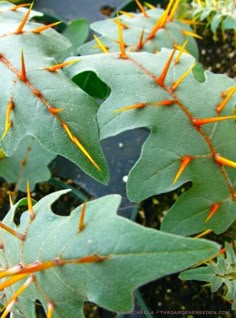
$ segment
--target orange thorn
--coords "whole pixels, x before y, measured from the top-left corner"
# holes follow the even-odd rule
[[[46,30],[58,25],[59,24],[63,22],[64,21],[57,21],[59,22],[55,22],[47,25],[43,25],[32,30],[31,32],[39,34],[40,33]]]
[[[233,87],[232,87],[226,91],[222,93],[223,98],[225,96],[226,96],[225,99],[224,98],[222,102],[220,102],[220,103],[216,108],[217,112],[219,113],[223,110],[227,103],[236,91],[236,86]]]
[[[228,116],[216,117],[208,118],[198,119],[194,118],[193,117],[192,122],[195,127],[199,127],[199,126],[211,123],[213,123],[226,120],[231,119],[236,119],[236,115],[231,115],[233,116]]]
[[[135,16],[135,15],[129,12],[123,11],[122,10],[118,12],[121,13],[121,14],[126,16],[130,18],[134,18]]]
[[[183,53],[185,53],[189,54],[187,50],[185,48],[188,42],[188,40],[187,40],[182,44],[184,45],[180,46],[177,44],[174,45],[174,48],[178,50],[179,50],[179,51],[175,59],[175,62],[173,63],[178,64]]]
[[[181,163],[179,168],[177,172],[173,181],[173,184],[175,184],[186,168],[192,159],[192,157],[190,156],[185,156],[181,158]]]
[[[122,31],[120,22],[120,18],[118,16],[117,18],[118,34],[119,38],[120,52],[120,58],[125,59],[127,59],[127,57],[125,49],[125,43],[124,43]]]
[[[59,69],[64,68],[66,66],[76,63],[80,61],[81,60],[77,59],[75,60],[71,60],[58,64],[43,68],[43,70],[46,70],[51,72],[55,72]]]
[[[20,275],[15,275],[12,277],[11,277],[0,284],[0,291],[2,291],[8,287],[11,286],[17,282],[23,279],[29,275],[27,274],[18,274]]]
[[[144,28],[141,32],[139,39],[139,41],[136,48],[136,51],[138,51],[142,49],[144,44],[143,38],[144,34]]]
[[[53,317],[53,313],[55,305],[52,303],[48,303],[47,310],[47,318],[52,318]]]
[[[0,140],[1,142],[4,139],[8,131],[12,125],[12,121],[11,123],[10,118],[11,113],[14,108],[14,104],[12,99],[11,98],[9,102],[8,102],[6,114],[5,123],[5,128]]]
[[[120,21],[120,26],[124,29],[128,29],[129,27],[125,24],[121,22]],[[119,23],[115,20],[113,20],[111,21],[117,25]]]
[[[214,157],[214,159],[216,162],[216,163],[230,167],[235,168],[236,168],[236,162],[234,161],[232,161],[219,155],[220,154],[216,154]]]
[[[219,208],[221,204],[222,203],[216,203],[212,205],[209,213],[206,219],[205,218],[205,222],[208,222],[211,217],[212,219],[212,217],[216,212]]]
[[[142,13],[144,17],[148,17],[147,13],[145,9],[142,5],[139,0],[135,0],[136,3]]]
[[[145,107],[146,105],[147,107],[147,103],[136,103],[138,104],[134,104],[129,106],[123,107],[114,111],[115,112],[121,112],[134,109],[140,109]]]
[[[193,32],[185,30],[182,31],[182,32],[185,36],[189,36],[200,39],[203,39],[203,37]]]
[[[16,5],[10,9],[11,11],[15,11],[19,8],[26,7],[31,5],[31,3],[23,3],[25,4],[20,4]]]
[[[25,25],[26,24],[32,9],[33,3],[32,3],[26,13],[18,27],[15,33],[17,34],[21,34],[23,31],[23,29]]]
[[[86,202],[84,202],[83,206],[82,204],[82,208],[81,210],[79,223],[78,232],[81,232],[85,227],[84,219],[85,217],[86,206]]]
[[[30,185],[28,180],[27,183],[27,196],[28,210],[31,222],[34,219],[36,215],[34,211],[33,212],[33,208],[32,201],[30,191]]]
[[[196,236],[193,238],[200,238],[212,232],[212,230],[210,229],[208,229],[200,233]]]
[[[186,70],[184,74],[182,74],[180,78],[172,84],[172,88],[171,86],[172,91],[175,91],[176,89],[187,76],[190,73],[197,63],[192,64],[189,68],[189,69]]]
[[[175,14],[178,7],[179,3],[180,0],[176,0],[174,3],[174,4],[171,10],[170,9],[170,14],[168,16],[168,20],[171,21],[173,20],[174,14]]]
[[[95,254],[87,256],[81,258],[76,261],[76,263],[82,264],[85,263],[94,263],[101,262],[109,258],[107,257],[109,256],[102,256]]]
[[[99,47],[102,51],[104,53],[108,53],[108,49],[107,48],[98,37],[94,34],[94,38],[97,43]]]
[[[54,108],[56,107],[49,106],[48,109],[50,113],[54,114],[54,115],[59,113],[63,111],[65,109],[61,108]]]
[[[19,75],[20,80],[24,82],[26,82],[27,81],[26,72],[25,62],[24,55],[23,51],[21,51],[21,73]]]
[[[161,16],[157,21],[151,30],[147,38],[147,40],[150,40],[154,38],[157,32],[161,27],[162,29],[162,21],[166,19],[166,11],[164,11]]]
[[[5,309],[2,315],[1,314],[1,318],[6,318],[11,311],[14,306],[16,302],[16,300],[15,300],[10,303],[8,305]]]
[[[157,84],[158,84],[162,87],[164,86],[164,82],[170,66],[173,58],[176,51],[174,48],[171,53],[163,69],[161,74],[160,75],[156,80]]]
[[[15,292],[14,293],[6,303],[3,307],[2,310],[4,309],[6,310],[9,305],[13,302],[16,301],[19,296],[20,295],[25,291],[34,280],[34,277],[32,276],[30,277],[29,277],[19,289]]]
[[[23,241],[25,240],[25,235],[17,232],[6,225],[4,223],[0,222],[0,228],[4,229],[6,231],[17,238]]]

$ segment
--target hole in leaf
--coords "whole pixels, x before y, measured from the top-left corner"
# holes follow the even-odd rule
[[[54,213],[58,215],[65,216],[66,216],[70,215],[71,211],[75,209],[76,207],[82,203],[82,201],[77,199],[70,193],[69,193],[62,196],[56,201],[52,204],[51,208]]]
[[[94,98],[103,100],[107,98],[109,95],[111,90],[110,90],[109,86],[100,79],[94,72],[90,71],[85,71],[73,77],[73,81],[83,90],[88,94]]]
[[[19,225],[20,223],[20,219],[23,213],[28,210],[28,205],[27,200],[28,199],[24,198],[19,201],[15,210],[14,216],[13,220],[16,225]]]
[[[35,304],[35,313],[37,318],[46,318],[46,314],[42,304],[38,299],[36,299]]]

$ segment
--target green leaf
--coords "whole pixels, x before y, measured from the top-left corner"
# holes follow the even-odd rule
[[[22,280],[4,289],[5,296],[3,303],[7,301],[25,281],[31,280],[31,274],[34,273],[34,279],[22,294],[17,297],[17,301],[12,310],[13,313],[17,312],[24,317],[36,317],[33,310],[35,299],[40,300],[46,311],[48,303],[54,304],[53,318],[65,317],[69,318],[83,317],[83,301],[91,301],[102,307],[118,312],[126,312],[131,311],[134,304],[132,293],[139,286],[162,276],[179,271],[211,256],[218,251],[218,245],[206,240],[186,238],[145,228],[117,215],[116,212],[121,199],[118,195],[110,195],[88,203],[73,210],[70,216],[64,217],[56,215],[51,211],[51,206],[65,191],[61,191],[48,195],[33,206],[34,219],[27,211],[22,215],[20,225],[16,226],[14,222],[14,216],[18,203],[13,206],[3,221],[3,223],[24,236],[24,242],[1,229],[1,241],[4,247],[0,252],[1,267],[8,269],[21,264],[9,277],[17,277],[25,271],[29,271]],[[3,288],[6,280],[4,278],[0,287]],[[80,221],[84,212],[84,223]],[[0,275],[3,279],[3,270]]]
[[[142,13],[132,13],[132,17],[125,15],[120,15],[118,20],[116,19],[108,19],[92,23],[91,28],[97,33],[101,34],[100,40],[109,52],[116,52],[120,49],[119,45],[120,41],[118,30],[119,20],[121,25],[122,29],[123,38],[127,51],[134,51],[155,53],[164,47],[169,48],[173,48],[176,46],[182,46],[187,39],[188,41],[185,49],[191,54],[197,58],[198,58],[198,50],[196,42],[193,37],[189,36],[188,33],[192,31],[189,26],[177,20],[170,21],[166,21],[166,24],[158,29],[155,33],[153,37],[149,37],[156,24],[160,19],[164,11],[161,9],[155,9],[153,10],[146,10],[147,17],[144,17]],[[95,40],[82,45],[79,51],[83,55],[101,53],[101,49]],[[140,44],[140,38],[142,38],[141,43],[141,47]]]
[[[62,33],[65,37],[71,41],[72,45],[72,46],[68,51],[68,56],[71,55],[77,55],[78,53],[78,48],[86,41],[89,34],[89,24],[88,20],[84,18],[79,18],[81,19],[75,19],[71,21],[69,21],[65,29]]]
[[[37,29],[44,25],[27,21],[22,30],[18,31],[21,21],[15,18],[11,20],[7,16],[15,17],[16,12],[9,8],[0,11],[0,23],[1,27],[0,36],[0,50],[1,54],[0,61],[1,84],[0,117],[0,126],[1,146],[7,157],[11,156],[16,150],[22,139],[28,135],[34,137],[48,151],[65,157],[72,161],[92,177],[104,183],[108,180],[107,165],[100,146],[96,117],[97,103],[80,89],[60,69],[54,70],[49,68],[58,63],[59,59],[70,46],[69,41],[53,29],[44,30],[37,33]],[[17,14],[23,16],[28,12],[22,8]]]
[[[127,53],[127,58],[120,58],[119,53],[88,56],[81,57],[81,62],[68,68],[69,75],[73,78],[79,73],[90,70],[94,72],[111,88],[111,94],[98,110],[98,118],[102,138],[114,136],[126,130],[142,127],[147,127],[150,131],[150,135],[143,146],[140,158],[129,173],[127,186],[129,198],[133,201],[138,202],[153,195],[167,192],[175,189],[187,182],[192,182],[192,188],[181,196],[165,217],[162,226],[163,230],[185,235],[199,232],[207,229],[211,229],[218,233],[224,231],[235,220],[235,196],[236,174],[235,168],[236,154],[236,128],[234,118],[217,122],[218,116],[232,116],[236,102],[235,89],[235,81],[224,75],[218,75],[205,71],[205,81],[199,82],[195,79],[191,71],[194,64],[193,57],[183,54],[176,64],[177,51],[168,68],[168,64],[173,51],[164,49],[159,54],[140,53]],[[197,126],[195,120],[213,118],[216,122]],[[174,183],[182,163],[182,161],[189,158],[189,163]],[[209,212],[218,205],[217,212],[208,220]],[[167,76],[162,84],[161,77],[167,70]],[[225,164],[221,164],[222,158],[229,158]],[[219,106],[225,106],[217,112]]]
[[[180,274],[179,277],[184,280],[198,280],[205,281],[210,283],[211,291],[215,292],[223,285],[225,285],[227,291],[223,298],[230,300],[228,301],[233,301],[232,305],[232,309],[235,310],[236,300],[235,302],[236,296],[236,259],[235,252],[231,246],[226,242],[226,255],[218,255],[216,263],[211,260],[207,265],[203,266],[193,269],[188,270]]]
[[[50,171],[47,166],[55,158],[55,154],[50,153],[43,148],[34,138],[28,136],[22,140],[17,149],[12,156],[0,159],[0,176],[7,180],[10,183],[16,183],[16,187],[18,190],[26,192],[26,186],[27,180],[29,181],[31,190],[33,190],[36,184],[36,183],[46,181],[51,177]]]

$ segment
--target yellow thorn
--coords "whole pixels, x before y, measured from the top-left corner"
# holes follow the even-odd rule
[[[135,15],[129,12],[123,11],[122,10],[118,12],[121,13],[121,14],[126,16],[130,18],[134,18],[135,16]]]
[[[13,201],[10,191],[9,193],[9,199],[10,207],[13,207]]]
[[[179,1],[181,0],[176,0],[174,3],[174,4],[171,10],[169,15],[168,16],[168,20],[171,21],[172,21],[175,13],[179,4]]]
[[[120,20],[119,16],[117,16],[117,20],[118,32],[119,39],[120,51],[120,58],[125,59],[127,59],[127,57],[125,49],[125,44],[123,38],[122,30],[121,27]]]
[[[48,25],[43,25],[32,30],[31,32],[39,34],[40,33],[57,25],[62,23],[64,21],[57,21],[59,22],[55,22]]]
[[[25,240],[25,235],[17,232],[6,225],[4,223],[0,222],[0,228],[4,229],[6,231],[10,234],[14,236],[23,241]]]
[[[142,5],[139,0],[135,0],[136,3],[142,13],[144,17],[148,17],[147,13],[145,9]]]
[[[31,222],[35,217],[35,214],[33,210],[32,199],[31,200],[30,185],[28,179],[27,182],[27,196],[28,210]]]
[[[188,42],[188,40],[185,40],[185,41],[182,46],[180,46],[177,44],[174,45],[175,49],[179,50],[179,51],[175,59],[175,64],[178,64],[183,53],[189,54],[187,50],[185,48]]]
[[[4,139],[8,131],[12,125],[11,120],[10,122],[10,117],[11,113],[14,108],[14,104],[12,99],[11,98],[9,102],[8,102],[6,114],[5,121],[5,128],[0,140],[1,142]]]
[[[16,302],[16,300],[15,300],[10,303],[8,305],[5,309],[2,315],[1,314],[1,318],[6,318],[11,311],[14,306]]]
[[[124,29],[128,29],[129,27],[124,23],[120,22],[120,26]],[[117,25],[119,23],[115,20],[113,20],[111,21]]]
[[[94,34],[94,38],[97,43],[99,47],[102,51],[104,53],[108,53],[108,50],[99,38]]]
[[[156,81],[157,83],[158,84],[163,87],[164,86],[164,82],[170,66],[173,58],[176,51],[174,48],[171,53],[162,71],[162,72]]]
[[[20,4],[16,5],[10,9],[11,11],[15,11],[19,8],[26,7],[31,5],[31,3],[23,3],[25,4]]]
[[[231,119],[236,119],[236,115],[231,115],[233,116],[227,116],[217,117],[207,118],[199,119],[193,118],[193,120],[192,121],[194,126],[199,127],[199,126],[211,123],[213,123],[226,120]]]
[[[23,279],[29,275],[27,274],[18,274],[20,275],[15,275],[4,281],[0,284],[0,291],[2,291],[8,287],[11,286],[17,282]]]
[[[10,298],[3,307],[2,310],[4,309],[6,310],[8,306],[12,303],[16,301],[19,296],[20,295],[26,290],[33,281],[34,280],[33,276],[32,276],[28,278],[24,283]]]
[[[74,64],[80,61],[79,59],[74,59],[76,60],[71,60],[58,64],[43,68],[41,69],[46,70],[51,72],[55,72],[59,69],[64,68],[64,67],[69,65]]]
[[[193,238],[200,238],[212,232],[212,230],[210,229],[208,229],[200,233],[196,236]]]
[[[84,219],[85,217],[86,206],[86,202],[84,202],[83,206],[82,204],[82,208],[81,210],[79,224],[78,228],[78,232],[81,232],[85,227]]]
[[[219,113],[223,110],[227,103],[236,91],[236,86],[234,86],[230,88],[222,94],[223,97],[226,96],[224,100],[216,107],[217,112]]]
[[[204,38],[199,35],[193,32],[185,30],[182,31],[182,32],[185,36],[189,36],[200,39],[202,39]]]
[[[182,174],[192,159],[192,157],[190,156],[183,156],[185,157],[181,158],[181,163],[179,168],[177,172],[173,181],[173,185],[174,184],[178,181],[179,178]]]
[[[234,168],[236,168],[236,162],[234,161],[232,161],[219,155],[220,154],[216,154],[214,158],[217,163],[222,165]]]
[[[148,8],[152,10],[156,9],[157,8],[153,5],[147,2],[144,2],[144,5]]]
[[[23,29],[25,25],[26,24],[32,9],[33,3],[32,3],[29,8],[22,20],[17,29],[15,33],[18,34],[22,33],[23,31]]]
[[[171,88],[172,88],[173,91],[177,90],[176,89],[187,76],[190,73],[197,63],[192,64],[183,74],[182,74],[178,80],[173,83]]]
[[[55,304],[49,303],[48,302],[47,313],[47,318],[52,318],[53,317],[54,305]]]
[[[93,165],[98,171],[101,171],[101,169],[98,165],[90,155],[78,139],[78,138],[74,136],[73,139],[73,141],[75,144],[81,151],[85,156]]]

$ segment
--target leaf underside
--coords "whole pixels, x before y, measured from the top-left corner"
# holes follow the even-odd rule
[[[162,229],[174,233],[190,235],[207,229],[211,229],[218,233],[224,231],[235,220],[236,152],[236,126],[234,117],[221,121],[218,117],[233,116],[236,100],[235,93],[235,81],[224,75],[216,75],[210,72],[205,72],[205,81],[200,83],[194,77],[191,70],[194,64],[194,58],[177,50],[175,54],[172,50],[164,49],[159,54],[142,53],[126,53],[126,58],[122,58],[120,53],[93,55],[81,57],[81,62],[68,68],[69,74],[72,78],[81,72],[92,71],[96,73],[98,77],[110,87],[111,93],[107,100],[99,107],[98,118],[102,138],[113,136],[127,130],[142,127],[146,127],[150,130],[150,134],[143,147],[140,158],[129,174],[127,186],[128,195],[131,200],[138,202],[153,195],[167,192],[175,189],[187,182],[192,182],[192,188],[181,196],[166,215],[163,222]],[[215,214],[209,216],[215,210]]]
[[[0,111],[0,126],[1,146],[6,156],[11,156],[16,150],[19,144],[25,136],[29,135],[35,138],[48,151],[52,153],[62,155],[81,167],[85,172],[101,182],[106,183],[108,179],[108,169],[99,142],[98,131],[96,117],[97,103],[86,94],[67,77],[60,66],[60,56],[63,56],[63,52],[68,49],[71,44],[68,40],[53,29],[47,28],[40,24],[27,20],[22,27],[22,22],[27,14],[27,10],[22,8],[15,10],[13,5],[9,6],[6,2],[0,4],[0,64],[1,84]],[[58,68],[52,67],[59,64]],[[74,62],[78,61],[78,57]]]
[[[102,307],[118,312],[124,312],[131,311],[133,306],[133,291],[139,286],[147,282],[168,274],[182,270],[204,259],[210,257],[218,251],[218,245],[206,240],[186,238],[145,228],[117,215],[116,212],[121,199],[118,195],[110,195],[91,202],[74,209],[70,216],[64,217],[56,215],[51,211],[51,206],[65,191],[61,191],[48,195],[33,206],[34,217],[32,220],[28,211],[24,212],[19,227],[14,224],[14,215],[18,206],[23,204],[21,201],[13,206],[3,221],[3,223],[19,233],[23,234],[25,239],[22,241],[5,231],[1,229],[1,243],[4,247],[0,252],[1,267],[8,269],[16,265],[21,264],[18,271],[4,278],[5,270],[1,272],[1,282],[0,286],[5,296],[2,300],[4,305],[23,284],[33,276],[33,280],[27,288],[18,296],[18,300],[11,311],[20,317],[31,318],[35,317],[34,308],[34,303],[37,298],[47,311],[48,304],[53,305],[53,318],[65,317],[69,318],[83,317],[83,301],[91,301]],[[32,268],[32,273],[28,273],[19,281],[4,289],[7,280],[23,274],[22,269],[28,269]],[[42,266],[40,270],[36,270],[36,266]],[[81,223],[82,212],[85,217]],[[46,268],[50,263],[51,267]]]

